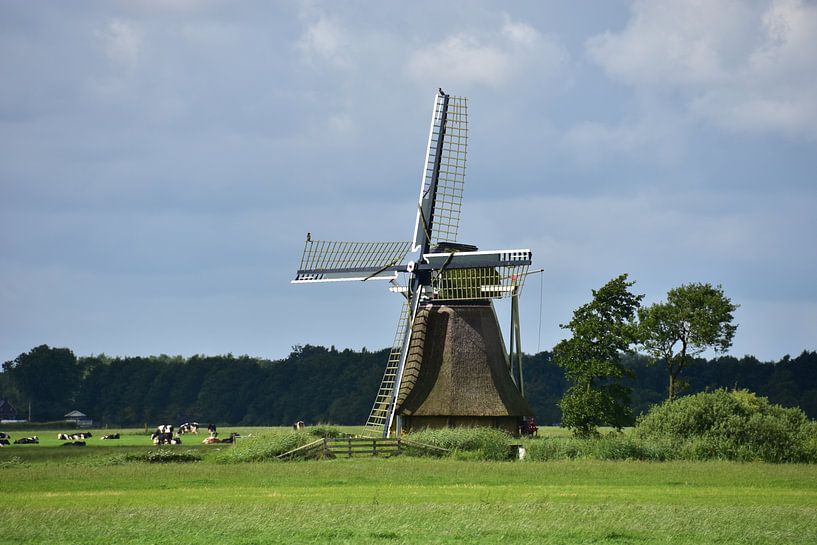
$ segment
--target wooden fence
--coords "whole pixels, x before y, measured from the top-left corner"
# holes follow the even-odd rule
[[[323,438],[285,453],[278,456],[279,459],[293,458],[297,455],[304,455],[311,454],[320,449],[325,457],[332,458],[339,456],[351,457],[356,456],[393,456],[401,454],[407,446],[427,450],[432,450],[444,453],[451,452],[447,449],[418,443],[399,438],[381,438],[348,436],[341,438]]]

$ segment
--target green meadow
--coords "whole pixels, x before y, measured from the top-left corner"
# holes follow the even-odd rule
[[[154,450],[143,430],[127,430],[117,445],[92,437],[85,448],[60,447],[55,432],[13,432],[14,438],[37,434],[43,443],[0,448],[0,543],[142,544],[397,543],[415,544],[456,543],[537,543],[810,544],[817,543],[817,465],[720,462],[661,462],[574,460],[547,462],[493,462],[401,456],[389,459],[360,458],[312,461],[217,464],[219,453],[229,445],[200,445],[202,435],[172,449],[200,454],[200,462],[152,464],[125,460],[123,454]],[[259,429],[237,428],[242,434],[264,433]]]

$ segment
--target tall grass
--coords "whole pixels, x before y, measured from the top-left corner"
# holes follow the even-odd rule
[[[455,457],[460,459],[481,460],[506,460],[510,458],[511,453],[509,444],[513,438],[508,434],[500,430],[488,428],[454,428],[450,429],[428,429],[411,433],[407,438],[414,442],[444,448],[453,452]],[[408,453],[412,455],[436,455],[434,451],[409,448]]]
[[[249,437],[241,437],[233,446],[221,448],[212,458],[218,463],[260,462],[264,461],[277,460],[277,456],[297,448],[311,442],[316,438],[302,431],[290,431],[256,433]]]

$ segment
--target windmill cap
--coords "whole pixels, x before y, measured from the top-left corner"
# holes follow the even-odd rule
[[[441,253],[464,252],[473,252],[478,251],[478,247],[474,245],[460,243],[448,242],[438,242],[432,249],[431,253]]]

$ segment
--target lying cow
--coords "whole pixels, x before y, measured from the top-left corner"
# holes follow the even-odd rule
[[[154,445],[173,445],[182,444],[181,437],[174,437],[172,433],[158,433],[154,432],[151,436]]]
[[[14,444],[39,444],[39,439],[36,435],[31,437],[25,438],[21,438],[14,441]]]
[[[239,437],[240,437],[240,433],[232,432],[229,437],[221,440],[222,443],[234,443],[235,439]]]
[[[178,431],[180,435],[188,433],[197,434],[198,432],[199,425],[196,421],[192,423],[185,423],[180,425]]]
[[[90,432],[82,432],[80,433],[69,434],[61,433],[58,434],[58,440],[67,441],[85,440],[93,436]]]
[[[84,441],[74,441],[72,442],[67,442],[62,444],[61,446],[75,446],[82,447],[86,446],[86,442]]]
[[[10,445],[10,441],[8,439],[2,438],[4,439],[0,439],[0,446],[6,446]]]
[[[120,439],[120,434],[118,433],[114,433],[112,434],[108,434],[101,437],[102,440],[109,440]]]
[[[233,444],[236,438],[241,437],[239,433],[233,432],[228,438],[220,439],[216,437],[211,437],[205,438],[202,442],[202,444],[218,444],[222,443],[229,444]]]
[[[11,435],[8,434],[3,432],[0,432],[0,439],[11,439]]]

